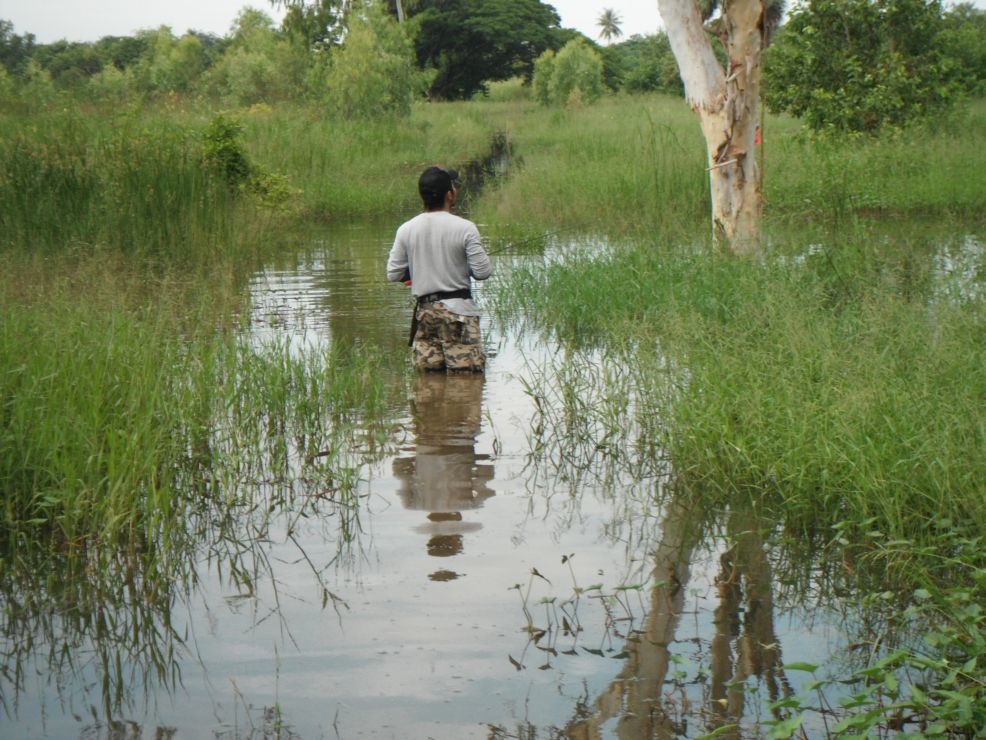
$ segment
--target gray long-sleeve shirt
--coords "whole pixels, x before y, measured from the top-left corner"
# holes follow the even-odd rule
[[[492,272],[490,260],[482,245],[477,227],[472,222],[446,211],[432,211],[419,214],[399,227],[387,262],[387,278],[391,281],[400,281],[409,271],[412,281],[412,293],[419,296],[470,288],[470,279],[486,280]],[[470,299],[450,299],[442,302],[454,313],[470,315],[478,314],[478,310]]]

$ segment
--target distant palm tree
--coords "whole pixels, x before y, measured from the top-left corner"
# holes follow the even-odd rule
[[[621,16],[612,9],[604,9],[597,19],[597,25],[601,28],[599,36],[603,39],[608,42],[623,35],[620,25],[622,21]]]

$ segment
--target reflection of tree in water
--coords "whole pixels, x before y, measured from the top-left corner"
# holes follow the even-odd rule
[[[711,647],[712,673],[712,709],[727,722],[739,724],[743,716],[745,693],[743,685],[749,677],[755,677],[766,685],[769,701],[774,702],[793,693],[781,667],[780,650],[773,623],[774,612],[771,568],[759,529],[765,525],[750,513],[740,510],[727,515],[727,536],[733,544],[720,558],[721,569],[717,582],[720,603],[715,612],[715,633]],[[735,659],[731,652],[735,643]]]
[[[711,684],[707,707],[691,707],[686,713],[666,688],[674,658],[672,651],[684,606],[691,560],[700,542],[695,514],[674,498],[669,503],[663,524],[663,536],[655,552],[650,608],[641,631],[627,642],[625,666],[587,713],[584,706],[566,729],[566,737],[588,740],[601,737],[601,726],[616,719],[615,736],[627,739],[676,737],[685,734],[688,717],[706,715],[711,728],[742,724],[744,707],[744,682],[753,676],[766,683],[771,700],[792,694],[780,666],[780,651],[774,630],[771,570],[755,517],[743,511],[729,513],[726,527],[733,545],[720,557],[720,571],[716,581],[720,601],[714,615],[715,633],[711,641]],[[740,729],[723,736],[740,737]]]
[[[591,739],[606,735],[629,739],[682,736],[693,730],[686,723],[698,721],[712,729],[743,725],[745,682],[753,677],[764,684],[772,700],[791,693],[780,667],[780,655],[773,624],[773,576],[761,532],[773,528],[740,509],[726,514],[724,536],[731,546],[720,558],[716,584],[718,605],[713,616],[714,628],[706,656],[711,663],[699,701],[682,679],[674,646],[685,641],[679,634],[692,565],[707,542],[720,540],[707,534],[714,520],[704,512],[688,508],[681,493],[668,496],[658,541],[653,550],[652,589],[643,628],[628,635],[622,671],[599,696],[580,701],[565,729],[550,728],[548,736]],[[672,471],[663,450],[662,404],[667,391],[660,376],[636,372],[636,365],[619,356],[596,355],[589,349],[578,349],[555,356],[546,366],[530,368],[533,378],[529,392],[537,406],[531,456],[535,473],[546,467],[549,479],[572,481],[573,501],[593,486],[627,492],[639,481],[668,481]],[[627,515],[628,536],[640,524]],[[530,738],[538,735],[534,728],[527,728]],[[675,368],[668,362],[669,378]]]
[[[405,508],[428,512],[426,520],[419,529],[428,536],[427,552],[434,557],[448,557],[460,554],[463,548],[463,535],[481,528],[479,522],[466,522],[461,512],[479,507],[494,493],[487,484],[493,478],[494,468],[486,456],[475,453],[475,443],[481,428],[484,375],[478,374],[422,373],[416,377],[412,390],[412,411],[415,441],[411,454],[395,458],[393,465],[394,476],[400,483],[398,494]],[[449,570],[440,570],[430,576],[431,580],[452,580],[458,575]]]

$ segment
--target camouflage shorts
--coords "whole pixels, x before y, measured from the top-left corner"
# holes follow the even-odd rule
[[[485,358],[479,326],[479,317],[459,315],[452,312],[439,302],[420,305],[416,308],[418,325],[412,347],[414,366],[422,370],[441,370],[483,372],[485,365]]]

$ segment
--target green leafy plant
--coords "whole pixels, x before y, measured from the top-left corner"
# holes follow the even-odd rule
[[[582,103],[592,103],[599,99],[604,91],[603,74],[603,63],[601,57],[581,39],[577,38],[571,40],[555,54],[549,50],[539,57],[535,64],[533,83],[536,99],[545,104],[566,105],[576,107]]]
[[[956,102],[958,90],[950,64],[944,55],[940,34],[943,27],[941,5],[935,0],[811,0],[795,8],[766,56],[766,101],[773,111],[786,111],[804,119],[811,129],[862,132],[872,132],[886,126],[900,126],[913,120],[941,114]]]

